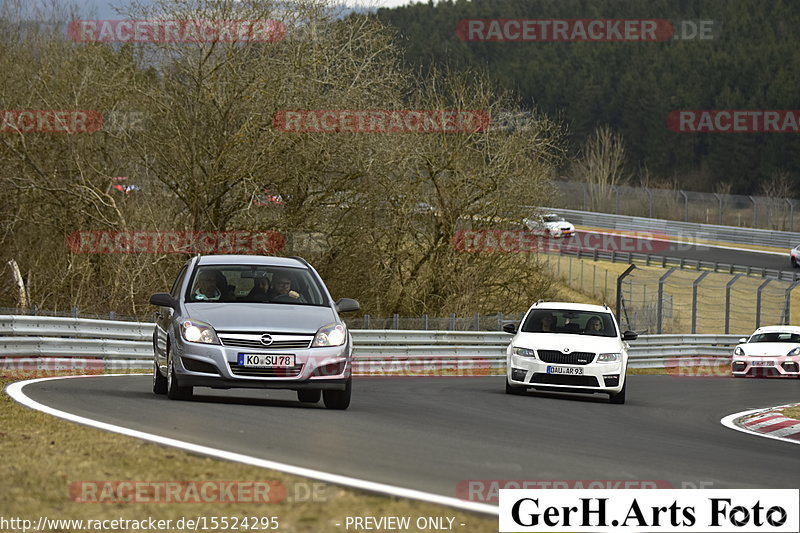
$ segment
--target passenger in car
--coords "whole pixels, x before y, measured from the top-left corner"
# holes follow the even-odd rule
[[[269,300],[270,283],[267,277],[254,279],[254,286],[244,298],[247,301],[260,301],[264,302]]]
[[[591,316],[587,322],[586,328],[585,328],[584,332],[590,334],[596,334],[602,332],[603,328],[602,322],[600,318],[596,316]]]

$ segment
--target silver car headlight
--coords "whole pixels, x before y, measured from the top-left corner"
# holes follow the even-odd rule
[[[347,336],[347,332],[344,326],[340,324],[330,324],[320,328],[315,335],[311,345],[313,347],[324,347],[341,346],[346,342]]]
[[[797,348],[794,348],[787,353],[787,356],[796,356],[800,355],[800,347],[795,347]]]
[[[535,358],[536,356],[534,350],[520,347],[512,347],[512,353],[518,356]]]
[[[185,320],[181,325],[181,330],[182,336],[186,341],[195,343],[216,344],[220,344],[220,343],[215,331],[211,325],[197,320]]]
[[[736,356],[745,356],[744,351],[740,346],[736,346],[733,353]]]
[[[597,363],[608,363],[617,362],[621,360],[621,353],[603,353],[598,354]]]

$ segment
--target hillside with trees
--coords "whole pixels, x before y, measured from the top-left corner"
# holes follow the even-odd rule
[[[568,130],[571,150],[576,151],[598,126],[607,126],[621,134],[626,146],[627,166],[635,182],[644,179],[696,190],[712,191],[720,187],[735,193],[758,193],[764,190],[763,182],[776,175],[789,176],[797,192],[800,173],[800,135],[796,133],[674,133],[665,126],[671,110],[727,109],[799,109],[800,4],[791,1],[727,0],[539,0],[443,0],[377,11],[379,19],[396,30],[408,66],[423,73],[433,66],[457,69],[482,69],[499,88],[515,92],[523,108],[536,109],[561,120]],[[672,22],[713,20],[711,39],[672,40],[653,42],[467,42],[458,38],[455,30],[460,20],[477,18],[568,19],[608,18],[666,19]]]

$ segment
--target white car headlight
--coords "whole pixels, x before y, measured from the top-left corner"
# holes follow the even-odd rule
[[[213,328],[210,324],[195,320],[185,320],[181,325],[181,332],[184,339],[189,342],[211,344],[220,344],[219,340]]]
[[[735,356],[745,356],[744,351],[741,346],[737,346],[736,348],[735,346],[734,352],[733,352]]]
[[[341,346],[346,342],[347,336],[346,328],[339,324],[330,324],[320,328],[317,332],[312,343],[311,347],[324,347]]]
[[[515,355],[525,357],[530,357],[535,358],[535,351],[531,349],[524,348],[518,347],[513,347],[511,352]]]
[[[800,355],[800,347],[796,347],[788,352],[787,355],[788,356],[796,356]]]
[[[621,360],[621,353],[602,353],[598,355],[597,362],[600,363],[607,363],[616,362]]]

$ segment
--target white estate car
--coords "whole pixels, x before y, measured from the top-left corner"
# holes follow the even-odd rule
[[[767,377],[789,377],[796,378],[800,377],[800,327],[794,326],[766,326],[758,329],[748,338],[739,339],[740,344],[734,349],[731,365],[732,375],[736,377],[754,376]]]
[[[562,217],[553,213],[544,213],[546,214],[536,215],[523,219],[523,224],[530,230],[536,232],[540,232],[550,237],[572,237],[575,233],[575,228],[573,224],[567,221]]]
[[[541,390],[588,393],[609,393],[611,403],[620,404],[625,403],[628,348],[627,341],[636,339],[637,334],[629,330],[622,334],[616,319],[608,306],[558,302],[543,302],[539,301],[528,310],[518,330],[514,323],[505,324],[503,330],[514,335],[507,350],[507,369],[506,392],[510,394],[519,394],[530,388]]]

